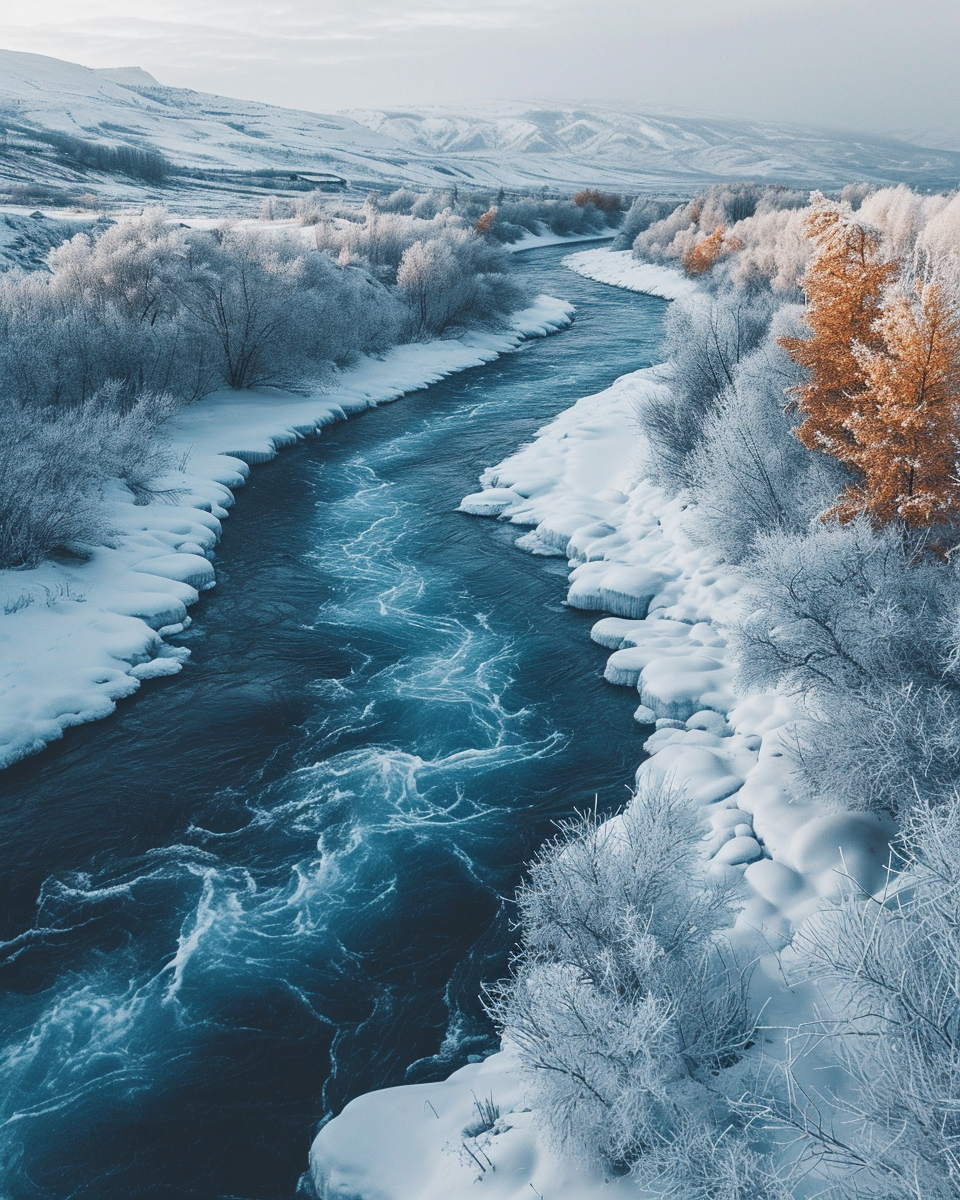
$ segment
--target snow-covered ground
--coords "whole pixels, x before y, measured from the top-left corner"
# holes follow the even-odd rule
[[[609,241],[615,236],[614,232],[591,235],[560,235],[544,229],[541,225],[542,232],[538,234],[525,233],[523,237],[513,243],[503,243],[503,249],[512,253],[544,247],[568,244],[576,244],[584,242],[601,243]]]
[[[327,390],[306,396],[277,393],[221,391],[188,408],[176,420],[171,436],[183,469],[158,482],[169,491],[155,503],[140,506],[120,484],[108,499],[113,538],[110,546],[90,547],[89,558],[48,562],[33,570],[0,572],[0,768],[44,746],[70,726],[104,717],[147,679],[179,672],[189,652],[168,642],[190,622],[186,610],[216,581],[212,555],[237,487],[242,486],[252,464],[273,458],[279,449],[338,420],[425,387],[446,375],[485,363],[516,348],[524,338],[544,336],[570,324],[571,305],[542,296],[531,307],[515,315],[505,333],[475,332],[458,339],[398,346],[378,359],[368,358],[341,374]]]
[[[696,284],[675,269],[655,264],[640,262],[634,258],[631,251],[610,251],[602,249],[576,252],[564,260],[564,266],[583,276],[632,291],[661,297],[671,301],[696,292]]]
[[[789,699],[771,694],[737,696],[722,627],[738,602],[745,580],[685,536],[682,500],[671,499],[645,478],[634,412],[652,392],[670,386],[667,368],[652,368],[622,377],[600,394],[584,398],[539,432],[534,442],[483,474],[481,491],[462,500],[463,513],[498,518],[525,529],[515,544],[530,553],[568,557],[571,567],[567,604],[604,614],[593,627],[591,638],[611,651],[604,675],[610,683],[638,690],[637,721],[653,728],[636,778],[663,777],[685,791],[702,816],[704,870],[745,879],[745,904],[730,937],[746,961],[759,957],[751,988],[757,1012],[765,1006],[765,1053],[780,1054],[782,1031],[813,1015],[809,986],[788,984],[780,955],[793,931],[839,886],[841,869],[872,893],[884,884],[891,827],[873,814],[833,812],[797,795],[788,751],[796,713]],[[359,1097],[317,1135],[311,1155],[312,1182],[322,1200],[464,1200],[485,1194],[501,1200],[600,1200],[611,1195],[641,1195],[628,1179],[609,1180],[551,1152],[538,1128],[508,1046],[482,1064],[470,1064],[443,1083],[389,1089]],[[601,250],[574,256],[599,271],[592,258],[612,257],[630,288],[629,265]],[[481,1130],[480,1108],[487,1100],[499,1114]],[[823,1070],[814,1053],[803,1070]],[[379,1131],[375,1150],[369,1135]]]
[[[178,192],[191,195],[191,211],[221,211],[230,200],[256,206],[264,194],[261,180],[171,178],[163,188],[82,168],[25,136],[22,129],[51,130],[99,143],[157,150],[179,168],[208,172],[275,171],[339,176],[361,186],[411,183],[431,187],[577,188],[597,186],[643,192],[670,190],[690,194],[720,179],[772,179],[804,186],[839,187],[853,177],[880,183],[912,182],[928,187],[952,187],[960,173],[960,154],[955,149],[922,147],[894,137],[690,116],[666,116],[608,104],[568,105],[516,102],[444,109],[369,110],[326,115],[171,87],[134,68],[98,71],[50,57],[0,50],[0,106],[11,126],[0,152],[4,184],[40,182],[74,191],[92,190],[116,203],[171,202]]]

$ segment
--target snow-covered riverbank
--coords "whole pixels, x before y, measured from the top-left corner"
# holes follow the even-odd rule
[[[566,266],[577,273],[592,279],[628,290],[674,300],[693,294],[697,289],[697,285],[676,269],[656,264],[640,262],[634,258],[631,251],[611,251],[601,248],[575,252],[563,261]]]
[[[804,986],[789,985],[778,954],[799,924],[837,889],[841,868],[870,892],[883,885],[892,828],[879,817],[863,813],[839,814],[800,797],[793,783],[789,752],[795,711],[790,700],[773,694],[737,696],[722,627],[737,604],[745,581],[686,538],[682,501],[668,498],[642,475],[642,444],[633,414],[655,390],[670,386],[663,368],[627,374],[600,394],[582,399],[539,432],[535,441],[483,474],[483,490],[464,499],[461,511],[526,526],[516,545],[535,554],[565,556],[571,563],[569,605],[606,614],[593,626],[592,639],[611,650],[604,675],[611,683],[638,689],[637,721],[653,727],[637,777],[664,777],[686,793],[703,818],[705,870],[745,880],[745,903],[731,936],[744,961],[758,959],[751,990],[757,1012],[765,1006],[766,1054],[778,1054],[783,1030],[812,1015],[811,996]],[[484,1063],[468,1065],[443,1083],[391,1089],[361,1097],[318,1134],[311,1156],[312,1183],[322,1200],[461,1200],[482,1193],[504,1200],[539,1195],[555,1200],[599,1200],[603,1195],[639,1195],[636,1185],[565,1161],[548,1147],[522,1088],[516,1062],[508,1046]],[[573,256],[591,277],[603,279],[605,250]],[[374,1152],[368,1135],[371,1128],[386,1131]]]
[[[167,642],[188,624],[187,608],[216,580],[211,558],[225,517],[252,464],[272,459],[280,449],[331,423],[425,387],[450,374],[488,362],[516,348],[525,339],[554,333],[572,321],[571,305],[542,296],[531,307],[517,314],[503,333],[472,333],[460,339],[398,346],[379,359],[367,359],[342,374],[328,390],[307,396],[271,392],[220,392],[185,410],[176,420],[171,437],[183,468],[161,481],[167,492],[150,505],[136,505],[133,496],[119,484],[107,499],[113,536],[110,546],[89,547],[89,557],[49,562],[34,570],[0,572],[0,768],[60,737],[65,728],[109,715],[121,699],[134,693],[145,679],[178,673],[189,652]]]
[[[615,236],[614,232],[588,235],[560,235],[541,227],[542,231],[537,234],[526,233],[523,237],[516,242],[503,244],[503,249],[508,252],[513,253],[551,246],[588,243],[605,243],[611,241]]]

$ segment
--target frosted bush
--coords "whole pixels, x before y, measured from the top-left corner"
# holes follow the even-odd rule
[[[940,806],[918,805],[905,823],[901,844],[893,865],[897,871],[885,892],[875,898],[850,885],[838,901],[806,925],[796,944],[808,976],[818,980],[830,996],[836,1018],[803,1031],[802,1039],[832,1046],[837,1085],[827,1094],[792,1088],[793,1104],[773,1111],[789,1126],[807,1131],[841,1195],[880,1200],[954,1200],[960,1189],[960,801],[955,795]]]
[[[180,321],[180,291],[189,273],[189,245],[184,231],[168,225],[165,213],[154,211],[116,223],[97,238],[81,233],[52,252],[48,257],[49,272],[34,272],[25,277],[7,276],[0,281],[0,392],[23,405],[38,405],[83,402],[110,380],[122,380],[129,389],[172,390],[187,400],[200,396],[210,383],[203,370],[201,347],[192,327]]]
[[[53,552],[103,541],[107,531],[98,497],[103,476],[99,465],[71,435],[72,431],[53,418],[40,419],[31,411],[6,405],[0,412],[0,568],[35,567]]]
[[[670,215],[679,206],[676,200],[664,200],[641,196],[635,199],[626,213],[612,246],[615,251],[631,249],[639,235],[644,232],[652,225]]]
[[[328,257],[305,249],[299,239],[271,237],[248,231],[225,231],[192,239],[192,273],[182,292],[182,305],[204,337],[204,356],[220,382],[237,389],[268,385],[296,388],[321,371],[325,362],[347,360],[354,353],[381,349],[398,340],[402,317],[397,297],[359,272],[338,267]]]
[[[641,260],[664,263],[677,261],[683,253],[674,247],[682,244],[685,249],[690,237],[695,236],[697,226],[693,203],[679,205],[665,217],[649,226],[636,237],[633,244],[634,255]],[[676,242],[679,234],[680,242]]]
[[[936,682],[942,677],[952,646],[956,585],[954,570],[930,560],[911,561],[896,530],[875,531],[860,519],[846,525],[816,523],[807,534],[767,534],[758,540],[756,555],[750,560],[749,610],[738,627],[736,636],[744,685],[760,690],[778,686],[798,694],[827,688],[839,691],[869,686],[880,679],[893,683]]]
[[[771,306],[767,298],[728,293],[712,299],[700,295],[673,303],[665,320],[664,352],[672,368],[669,393],[648,398],[637,412],[638,424],[651,445],[650,472],[662,485],[673,491],[689,482],[690,459],[700,443],[719,394],[734,382],[737,365],[761,342],[768,327]]]
[[[815,797],[841,807],[903,813],[919,796],[936,797],[953,787],[960,776],[960,684],[956,672],[957,607],[955,570],[941,561],[910,556],[896,530],[876,532],[864,521],[844,525],[814,523],[808,534],[768,534],[761,538],[749,564],[750,582],[741,619],[729,632],[743,688],[756,690],[780,688],[801,697],[807,715],[797,728],[799,777]]]
[[[741,562],[749,556],[758,537],[776,530],[802,532],[832,500],[842,483],[843,474],[832,460],[805,449],[793,434],[793,420],[786,410],[785,388],[796,381],[796,368],[772,339],[736,366],[733,383],[722,391],[702,425],[699,439],[685,469],[694,503],[687,520],[688,529],[700,541],[718,548],[728,561]]]
[[[495,325],[527,298],[523,286],[509,274],[508,261],[500,248],[465,230],[448,229],[440,236],[428,241],[417,241],[405,251],[397,273],[397,293],[411,313],[414,336],[425,339],[472,325]]]
[[[684,1136],[689,1116],[718,1131],[731,1123],[717,1078],[740,1059],[752,1029],[745,1002],[745,978],[723,955],[715,935],[732,920],[732,895],[719,883],[705,879],[699,863],[701,830],[687,798],[661,785],[651,785],[637,795],[622,815],[604,824],[591,817],[570,825],[538,855],[519,897],[523,941],[511,981],[493,993],[491,1008],[508,1042],[516,1048],[532,1102],[556,1148],[615,1171],[638,1170],[645,1157],[666,1151]]]
[[[675,1137],[663,1146],[652,1150],[637,1166],[634,1173],[639,1184],[661,1200],[796,1200],[799,1172],[788,1163],[776,1167],[769,1154],[756,1151],[743,1127],[728,1121],[711,1125],[692,1117],[679,1123]]]
[[[811,716],[798,727],[797,765],[800,784],[813,796],[843,810],[862,810],[898,814],[908,813],[919,797],[932,800],[947,793],[960,779],[960,693],[953,681],[929,685],[909,683],[894,684],[881,680],[870,686],[841,693],[818,694],[814,700]]]
[[[78,457],[86,454],[96,462],[104,479],[119,479],[132,491],[138,503],[146,503],[156,492],[154,482],[173,465],[173,455],[162,437],[162,427],[180,406],[170,393],[141,392],[131,401],[127,400],[119,382],[115,381],[104,386],[82,406],[62,410],[58,415],[58,421]]]
[[[315,230],[317,248],[366,264],[376,272],[380,280],[393,283],[404,252],[417,241],[429,241],[441,234],[445,228],[455,223],[451,215],[437,214],[429,219],[385,211],[368,200],[363,207],[360,220],[320,223]]]

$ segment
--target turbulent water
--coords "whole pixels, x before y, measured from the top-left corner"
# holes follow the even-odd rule
[[[578,807],[620,805],[642,750],[628,693],[602,684],[603,653],[587,640],[590,618],[562,606],[566,565],[513,550],[517,530],[454,512],[484,466],[501,459],[571,401],[656,358],[665,303],[592,283],[560,267],[563,250],[540,250],[518,260],[537,288],[578,304],[572,329],[330,430],[255,471],[226,527],[217,560],[219,584],[193,611],[192,657],[181,677],[149,684],[108,721],[69,732],[63,742],[0,776],[0,1195],[4,1199],[291,1198],[317,1124],[362,1090],[441,1076],[495,1044],[478,999],[482,982],[502,976],[511,942],[509,899],[535,846]]]

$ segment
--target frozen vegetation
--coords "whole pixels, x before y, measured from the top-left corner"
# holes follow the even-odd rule
[[[638,691],[636,719],[650,731],[633,798],[620,815],[574,819],[538,855],[518,896],[520,942],[510,979],[490,984],[489,1010],[502,1033],[502,1052],[439,1083],[361,1096],[317,1135],[310,1174],[320,1197],[443,1200],[478,1195],[588,1200],[613,1195],[751,1200],[815,1197],[946,1200],[960,1187],[960,946],[957,941],[960,870],[958,592],[953,556],[960,513],[955,457],[960,441],[960,198],[853,187],[838,201],[746,185],[716,189],[664,212],[643,203],[624,222],[636,250],[580,252],[569,265],[599,279],[677,296],[668,319],[665,367],[638,372],[575,404],[508,460],[488,470],[461,510],[525,527],[517,547],[570,560],[569,605],[601,614],[591,636],[610,651],[605,678]],[[370,1153],[369,1129],[390,1129],[380,1152]]]
[[[235,226],[185,225],[158,209],[114,222],[93,222],[47,252],[42,268],[10,270],[0,278],[0,764],[44,746],[67,726],[106,715],[145,678],[177,672],[187,652],[164,641],[190,621],[185,610],[216,579],[211,561],[221,525],[249,463],[271,458],[278,448],[328,423],[509,351],[524,337],[546,335],[570,321],[570,306],[541,297],[531,303],[500,244],[446,207],[424,219],[367,205],[365,209],[307,224],[260,221]]]
[[[447,211],[426,222],[368,207],[359,215],[314,227],[312,238],[303,230],[272,227],[189,229],[157,210],[74,236],[49,252],[44,270],[9,272],[0,279],[0,419],[7,462],[0,491],[0,568],[35,566],[49,554],[77,543],[102,543],[108,535],[97,500],[108,480],[121,480],[141,503],[166,466],[158,431],[174,410],[224,387],[314,390],[362,355],[379,354],[398,344],[454,336],[472,328],[501,328],[526,299],[501,249]]]

